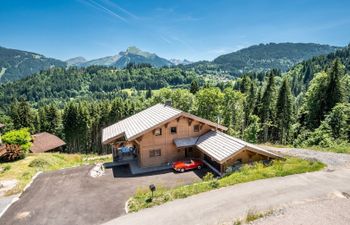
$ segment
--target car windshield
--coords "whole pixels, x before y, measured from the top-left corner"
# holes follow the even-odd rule
[[[188,160],[183,162],[186,164],[191,164],[193,162],[190,160]]]

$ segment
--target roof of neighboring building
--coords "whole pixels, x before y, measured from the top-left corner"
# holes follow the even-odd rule
[[[52,134],[45,132],[41,133],[40,133],[32,135],[33,141],[30,151],[34,153],[40,153],[52,150],[62,146],[66,144],[65,142],[56,136]]]
[[[5,127],[5,125],[0,123],[0,128]]]
[[[227,128],[210,121],[193,115],[174,108],[170,106],[162,104],[157,104],[144,110],[131,116],[112,125],[103,129],[102,136],[102,143],[106,144],[118,138],[123,137],[127,140],[131,140],[136,138],[145,133],[157,127],[181,116],[188,117],[213,126],[219,126],[217,127],[225,131]]]
[[[182,138],[174,139],[175,144],[177,148],[181,148],[195,146],[198,139],[198,137],[189,137],[187,138]]]
[[[196,145],[199,149],[216,160],[220,162],[224,161],[240,151],[240,150],[245,149],[275,158],[281,158],[278,155],[254,145],[246,142],[240,139],[235,138],[219,131],[210,131],[204,134],[198,138]]]

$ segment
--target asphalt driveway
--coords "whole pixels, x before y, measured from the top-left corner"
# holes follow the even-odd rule
[[[106,175],[96,178],[90,177],[88,173],[92,166],[85,166],[75,168],[45,173],[39,175],[28,189],[22,194],[21,198],[10,207],[0,219],[0,224],[4,225],[17,224],[49,225],[82,224],[86,225],[93,224],[101,224],[124,214],[125,201],[139,188],[147,188],[149,184],[154,184],[158,186],[172,187],[185,184],[189,184],[199,180],[208,171],[205,169],[181,173],[175,173],[170,170],[159,172],[141,176],[131,176],[128,167],[119,167],[115,170],[106,170]]]

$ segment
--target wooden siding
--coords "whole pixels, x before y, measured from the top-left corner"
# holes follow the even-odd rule
[[[162,135],[158,136],[154,135],[153,130],[143,135],[140,141],[140,153],[139,158],[140,162],[140,166],[145,167],[156,166],[182,159],[185,157],[185,149],[177,149],[174,143],[174,139],[179,138],[190,137],[194,137],[199,136],[214,128],[206,124],[201,123],[192,119],[185,117],[181,117],[171,121],[164,125],[156,128],[162,128]],[[149,151],[153,149],[161,149],[161,156],[155,157],[149,157]],[[177,134],[171,134],[170,127],[177,127]],[[194,132],[194,126],[200,124],[201,128],[199,132]]]
[[[231,158],[226,161],[222,164],[222,171],[220,172],[225,172],[227,168],[231,166],[238,160],[242,160],[242,163],[250,163],[252,162],[264,160],[269,158],[270,157],[261,154],[244,149],[245,150],[242,150]]]

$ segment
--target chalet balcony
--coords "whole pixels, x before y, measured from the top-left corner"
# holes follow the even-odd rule
[[[117,148],[113,148],[113,162],[128,162],[132,161],[137,160],[137,156],[138,156],[137,152],[138,152],[136,147],[132,146],[124,146]]]

